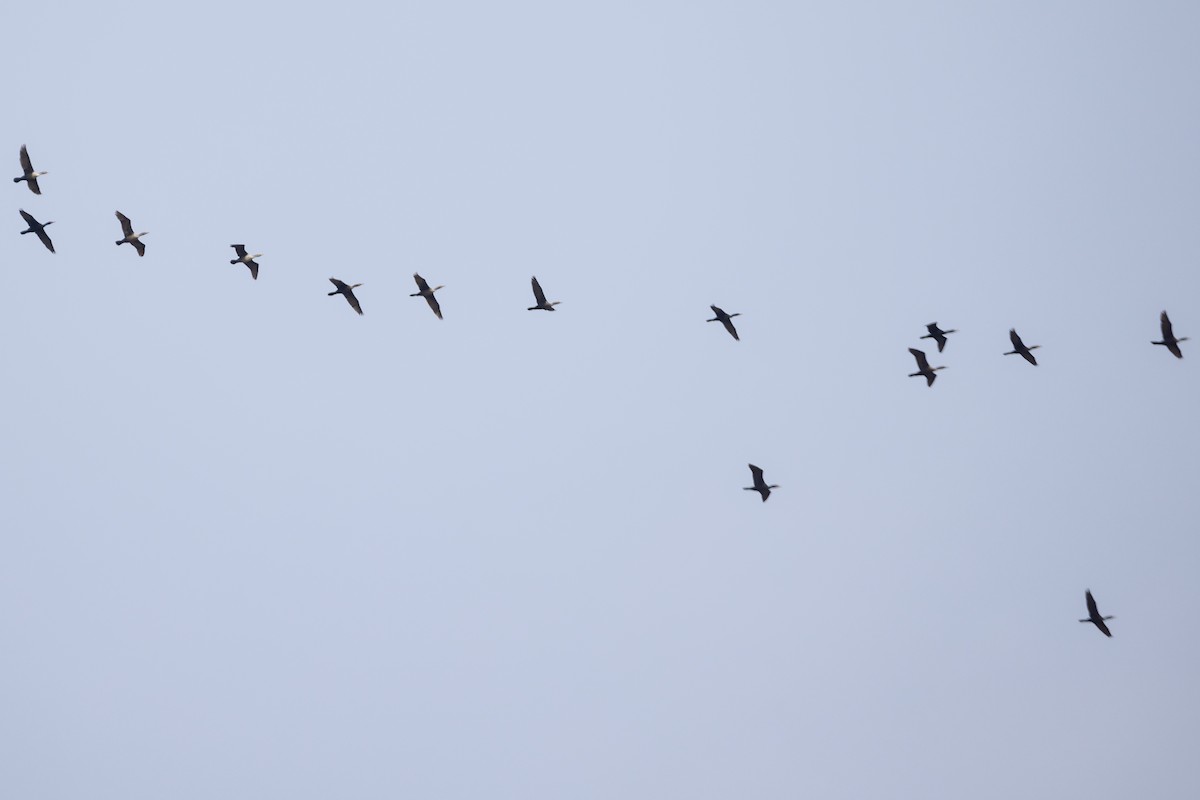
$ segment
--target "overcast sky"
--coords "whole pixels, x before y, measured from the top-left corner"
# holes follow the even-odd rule
[[[0,159],[16,177],[22,142],[44,176],[42,197],[9,185],[0,254],[7,290],[1,294],[0,797],[28,800],[423,798],[1197,798],[1200,733],[1196,420],[1200,378],[1199,8],[1193,3],[604,2],[339,3],[320,13],[272,4],[24,3],[10,11],[1,62],[10,81]],[[20,232],[19,207],[52,224],[56,255]],[[1182,362],[1152,344],[1165,308],[1185,342]],[[441,285],[442,322],[412,293],[414,270]],[[118,240],[117,208],[148,234],[144,259]],[[1112,620],[1113,639],[1081,623],[1087,587]],[[912,345],[946,367],[932,388],[913,377]],[[361,284],[362,318],[329,292],[329,276]],[[1010,326],[1040,348],[1036,368],[1006,352]],[[229,261],[235,241],[263,254],[259,281]],[[751,461],[782,487],[765,503],[748,491]],[[739,343],[708,319],[711,303],[738,313]],[[935,320],[954,333],[944,353],[917,337]],[[535,273],[558,311],[527,313]]]

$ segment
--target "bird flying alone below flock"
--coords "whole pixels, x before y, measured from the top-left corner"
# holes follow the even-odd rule
[[[733,314],[728,314],[720,308],[714,305],[709,305],[715,315],[712,319],[706,320],[707,322],[720,321],[729,334],[736,340],[741,341],[733,322],[731,317],[740,316],[740,311]]]
[[[535,275],[531,279],[532,290],[537,304],[532,307],[528,307],[527,310],[538,310],[555,311],[554,306],[558,305],[562,301],[547,302],[546,297],[536,277]]]
[[[956,329],[945,330],[941,330],[938,326],[936,322],[926,325],[928,334],[920,337],[922,339],[934,339],[938,347],[938,352],[942,352],[946,343],[948,334],[957,332]]]
[[[118,246],[125,243],[129,243],[137,250],[139,257],[144,256],[145,248],[145,244],[140,241],[140,237],[147,235],[148,231],[134,234],[130,219],[119,211],[116,211],[115,214],[121,225],[125,237],[115,242]]]
[[[1108,637],[1112,638],[1112,634],[1105,623],[1106,620],[1114,619],[1114,616],[1100,616],[1096,602],[1090,590],[1086,590],[1086,602],[1089,618],[1078,620],[1082,623],[1092,622],[1097,628]]]
[[[13,179],[14,184],[25,181],[31,191],[40,196],[41,192],[37,177],[48,174],[45,170],[40,172],[33,170],[26,146],[22,145],[20,152],[20,162],[22,170],[22,176]]]
[[[1176,338],[1173,333],[1173,326],[1165,310],[1160,315],[1161,328],[1163,341],[1151,342],[1155,345],[1164,345],[1176,357],[1182,359],[1183,355],[1178,345],[1178,342],[1187,341],[1189,337]]]
[[[767,500],[770,495],[772,489],[781,488],[777,485],[766,485],[763,475],[763,470],[759,467],[750,463],[748,466],[751,471],[754,485],[750,487],[744,487],[744,490],[756,491],[760,493],[763,503]]]
[[[418,274],[414,272],[413,277],[419,290],[417,293],[410,294],[410,297],[424,297],[432,311],[439,320],[443,318],[440,306],[434,294],[438,290],[445,287],[441,285],[431,288],[425,279]]]
[[[262,253],[253,254],[249,254],[243,244],[233,244],[231,245],[238,257],[230,261],[230,264],[236,264],[241,263],[246,265],[249,269],[253,279],[257,280],[259,265],[254,259],[262,257]]]
[[[908,348],[909,352],[915,358],[918,368],[917,372],[909,374],[909,377],[924,376],[927,381],[927,386],[932,386],[936,378],[936,371],[945,369],[944,365],[936,368],[931,368],[924,352],[914,348]]]
[[[1038,365],[1036,359],[1031,352],[1031,350],[1040,348],[1040,345],[1035,345],[1031,347],[1027,347],[1014,329],[1010,329],[1010,340],[1014,349],[1011,351],[1004,353],[1004,355],[1018,354],[1031,364],[1035,366]]]
[[[335,278],[329,278],[330,282],[336,287],[335,291],[327,293],[330,297],[338,294],[342,294],[350,305],[359,315],[363,314],[359,301],[352,290],[362,285],[361,283],[349,285],[342,281]]]
[[[52,220],[45,223],[40,223],[31,215],[23,210],[18,211],[29,227],[25,230],[21,231],[22,235],[29,233],[35,233],[49,251],[54,253],[55,249],[53,243],[44,228],[50,224],[54,224]]]

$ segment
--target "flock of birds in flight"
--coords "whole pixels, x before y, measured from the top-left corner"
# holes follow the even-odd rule
[[[50,173],[34,170],[26,145],[21,145],[19,157],[22,174],[13,179],[14,183],[24,182],[36,196],[42,193],[38,178]],[[131,219],[121,212],[115,211],[123,236],[115,244],[130,244],[140,257],[145,255],[146,245],[140,239],[149,232],[134,232]],[[1178,359],[1184,358],[1179,345],[1189,337],[1176,338],[1167,311],[1160,314],[1162,340],[1151,343],[1163,346]],[[937,375],[945,366],[931,367],[925,352],[916,348],[908,348],[915,361],[918,369],[908,377],[925,377],[928,387],[932,387]],[[445,286],[431,287],[423,277],[414,272],[414,277],[418,290],[409,297],[423,297],[437,318],[444,318],[435,293]],[[34,233],[51,253],[55,252],[54,244],[45,230],[53,221],[42,223],[21,208],[19,212],[28,227],[21,234]],[[335,288],[328,296],[342,295],[357,314],[362,315],[363,310],[354,290],[364,284],[349,284],[331,276],[330,281]],[[1078,621],[1092,623],[1109,638],[1113,635],[1104,622],[1114,617],[1101,615],[1091,591],[1087,589],[1085,597],[1089,617]],[[1014,328],[1009,330],[1012,349],[1003,355],[1019,355],[1034,367],[1038,362],[1032,352],[1041,345],[1027,346]],[[248,268],[253,279],[257,281],[259,265],[255,259],[262,257],[262,253],[249,254],[244,244],[232,244],[237,257],[230,260],[230,265],[243,264]],[[749,463],[753,485],[743,489],[758,492],[764,503],[779,485],[766,483],[762,468]],[[928,333],[918,338],[935,340],[939,354],[944,351],[950,334],[957,333],[956,329],[942,330],[936,322],[925,325]],[[554,311],[560,301],[549,302],[535,275],[530,281],[536,304],[526,310]],[[719,322],[735,340],[741,341],[732,319],[741,313],[730,314],[712,304],[713,317],[706,322]]]

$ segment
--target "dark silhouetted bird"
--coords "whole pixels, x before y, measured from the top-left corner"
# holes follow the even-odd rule
[[[130,219],[117,210],[115,214],[121,224],[124,235],[122,239],[116,241],[117,246],[128,242],[137,250],[139,257],[144,256],[145,248],[145,244],[140,241],[140,237],[148,234],[148,232],[134,233],[132,227]]]
[[[732,314],[728,314],[720,308],[714,305],[709,305],[715,315],[714,318],[706,320],[708,322],[717,321],[721,322],[729,334],[736,340],[741,341],[738,333],[732,321],[732,317],[739,316],[740,312]]]
[[[1182,359],[1183,355],[1178,345],[1178,342],[1187,341],[1189,337],[1176,338],[1173,333],[1173,328],[1166,311],[1163,311],[1160,316],[1160,320],[1163,340],[1152,342],[1152,344],[1166,346],[1169,351],[1178,358]]]
[[[362,285],[361,283],[349,285],[342,281],[335,278],[329,278],[330,282],[336,287],[336,290],[327,294],[330,296],[342,294],[350,305],[360,316],[363,312],[359,302],[352,289],[357,288]]]
[[[29,233],[35,233],[48,250],[53,253],[56,251],[50,238],[44,229],[50,224],[54,224],[52,220],[45,223],[40,223],[31,215],[23,210],[18,211],[29,227],[25,230],[21,231],[22,235]]]
[[[944,369],[944,365],[936,368],[931,368],[924,352],[914,348],[909,348],[908,350],[916,360],[918,368],[917,372],[909,374],[909,377],[924,376],[927,381],[927,386],[932,386],[936,378],[936,371]]]
[[[40,172],[33,170],[26,146],[22,145],[20,151],[20,162],[22,170],[22,176],[13,179],[14,184],[23,181],[27,182],[30,190],[35,194],[40,195],[41,192],[37,177],[48,174],[45,170]]]
[[[918,338],[924,339],[929,338],[936,340],[939,352],[942,352],[946,343],[948,335],[952,333],[957,332],[956,329],[945,330],[941,330],[938,326],[936,322],[926,325],[928,333]]]
[[[259,265],[254,259],[262,257],[263,253],[252,254],[248,254],[244,244],[232,244],[231,247],[236,251],[238,258],[230,260],[230,264],[236,264],[241,263],[246,265],[249,269],[253,279],[257,280]]]
[[[1086,603],[1089,615],[1088,619],[1082,619],[1078,622],[1085,623],[1090,622],[1096,625],[1096,627],[1108,637],[1112,638],[1112,634],[1105,623],[1106,620],[1114,619],[1114,616],[1101,616],[1096,603],[1090,590],[1086,590]]]
[[[547,302],[546,297],[535,275],[531,280],[532,288],[537,304],[535,306],[527,308],[527,310],[538,310],[555,311],[554,306],[560,304],[560,301]]]
[[[744,490],[758,491],[760,494],[764,503],[770,495],[772,489],[781,488],[777,485],[766,485],[763,475],[763,470],[759,467],[752,464],[748,465],[752,473],[754,486],[750,487],[744,487]]]
[[[1030,350],[1041,348],[1039,344],[1028,348],[1014,329],[1010,329],[1010,340],[1014,350],[1004,353],[1004,355],[1019,354],[1032,365],[1036,366],[1037,362]]]
[[[427,281],[418,274],[414,272],[413,277],[419,290],[417,293],[410,294],[410,298],[419,296],[425,298],[429,306],[438,319],[442,319],[442,313],[438,302],[434,295],[434,293],[444,287],[440,285],[431,289]]]

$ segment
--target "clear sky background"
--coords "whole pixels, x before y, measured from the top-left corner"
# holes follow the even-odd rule
[[[0,246],[3,421],[0,425],[0,796],[16,800],[250,798],[1197,798],[1200,737],[1196,422],[1200,377],[1199,8],[1193,3],[605,3],[341,3],[329,6],[25,3],[11,10],[1,59],[10,82],[0,160],[15,177],[19,145],[27,142],[45,194],[9,184]],[[18,207],[51,221],[57,255],[22,235]],[[1087,587],[1114,619],[1112,640],[1080,623]],[[1185,342],[1183,362],[1151,344],[1165,308]],[[932,388],[908,377],[916,344],[947,368]],[[122,246],[115,208],[149,233],[145,258]],[[362,318],[329,292],[328,276],[361,283]],[[414,270],[442,289],[443,322],[413,292]],[[1039,367],[1003,355],[1013,326],[1038,349]],[[765,504],[748,491],[750,461],[783,487]],[[263,254],[259,281],[229,262],[234,241]],[[712,303],[739,313],[740,343],[706,320]],[[942,354],[918,338],[932,320],[959,330]],[[527,313],[535,273],[559,311]]]

